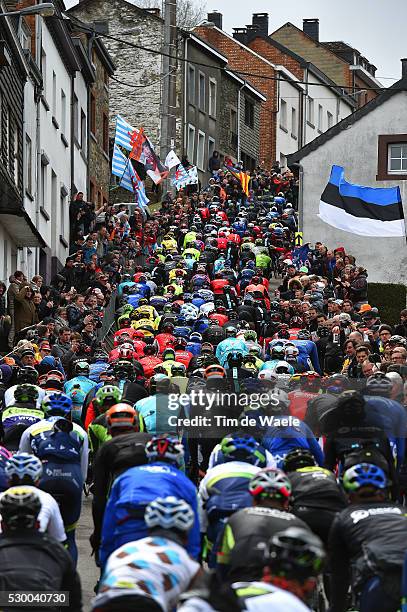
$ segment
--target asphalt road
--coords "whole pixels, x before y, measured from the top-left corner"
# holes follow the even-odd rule
[[[83,608],[85,612],[89,612],[91,599],[95,596],[94,587],[99,577],[99,569],[95,566],[94,557],[91,557],[91,548],[89,542],[89,537],[93,529],[93,525],[91,511],[91,497],[84,497],[83,502],[83,506],[80,518],[76,532],[76,538],[79,554],[78,565],[77,569],[80,577],[82,586]]]

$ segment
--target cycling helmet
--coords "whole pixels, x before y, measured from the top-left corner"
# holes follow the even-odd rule
[[[171,366],[171,376],[176,377],[185,377],[186,375],[186,366],[182,363],[175,363],[175,364]]]
[[[310,530],[298,527],[290,527],[287,529],[277,533],[270,539],[267,562],[272,574],[290,580],[290,579],[302,582],[312,577],[316,577],[321,572],[325,555],[323,545],[320,539],[314,534]]]
[[[171,496],[164,498],[158,497],[147,505],[144,517],[146,525],[149,529],[156,527],[160,527],[167,530],[173,529],[186,532],[190,530],[195,520],[195,515],[190,505],[185,500]]]
[[[73,371],[75,376],[83,376],[88,377],[90,372],[90,367],[88,363],[89,362],[84,361],[80,361],[76,362],[73,367]]]
[[[274,372],[278,375],[285,374],[285,375],[293,373],[293,369],[291,365],[284,361],[279,361],[274,369]]]
[[[265,370],[261,370],[258,374],[258,379],[262,381],[266,381],[270,383],[271,384],[276,384],[278,380],[278,376],[273,370],[269,369],[263,369]]]
[[[250,494],[256,499],[280,499],[289,500],[291,496],[292,487],[287,475],[281,470],[274,468],[266,468],[261,470],[250,480],[249,487]]]
[[[99,407],[103,407],[106,409],[114,405],[119,403],[122,397],[122,393],[119,388],[113,385],[104,385],[98,389],[95,395],[94,401]]]
[[[10,482],[13,478],[22,481],[25,479],[34,483],[40,480],[43,472],[43,468],[41,460],[34,455],[28,453],[22,453],[17,453],[7,460],[5,467],[5,475]]]
[[[157,343],[158,342],[154,341],[152,343],[148,344],[146,344],[143,348],[143,354],[146,356],[156,356],[158,353],[159,348]]]
[[[38,371],[34,367],[30,366],[24,366],[19,369],[17,374],[16,381],[19,384],[25,384],[23,383],[32,384],[36,384],[38,377]]]
[[[285,360],[288,362],[293,361],[291,362],[296,362],[299,354],[299,350],[297,347],[289,345],[290,346],[286,346],[284,350]]]
[[[285,456],[283,464],[284,471],[288,473],[306,467],[316,466],[316,462],[314,457],[310,450],[303,448],[296,448],[291,451]]]
[[[119,360],[119,361],[115,363],[113,368],[114,374],[117,380],[121,380],[132,379],[134,376],[134,368],[131,362],[123,360]]]
[[[42,405],[43,411],[46,416],[59,416],[66,417],[71,413],[72,409],[73,403],[71,398],[61,393],[52,393],[44,398]]]
[[[51,387],[58,390],[62,391],[64,384],[65,378],[63,373],[58,370],[50,370],[45,376],[45,387]]]
[[[392,381],[382,372],[376,372],[367,378],[366,385],[366,391],[367,395],[372,395],[387,396],[391,393],[392,387]]]
[[[308,330],[302,329],[298,332],[297,336],[298,340],[311,340],[311,334]]]
[[[407,347],[407,340],[403,337],[399,335],[392,335],[388,341],[388,342],[393,345],[398,345],[403,347]]]
[[[271,357],[273,360],[276,359],[282,359],[283,356],[285,352],[285,348],[284,345],[278,344],[275,345],[271,347]]]
[[[133,355],[134,351],[133,347],[130,348],[124,345],[123,345],[118,349],[118,353],[119,359],[129,360],[133,359]]]
[[[211,379],[225,379],[226,377],[226,373],[225,369],[221,366],[217,364],[212,364],[214,365],[210,365],[205,369],[204,373],[204,377],[206,380]]]
[[[21,403],[35,403],[38,398],[39,394],[38,389],[35,385],[31,384],[18,384],[14,392],[14,398],[16,402]]]
[[[236,327],[232,325],[228,325],[228,326],[224,328],[226,337],[236,337],[238,331]]]
[[[170,383],[170,379],[166,374],[162,373],[158,373],[153,375],[150,379],[149,384],[149,389],[151,394],[154,394],[158,392],[165,393],[169,391]]]
[[[19,532],[25,529],[33,529],[36,523],[38,515],[41,509],[41,502],[39,497],[35,491],[28,487],[21,486],[17,486],[9,489],[0,497],[0,512],[4,523],[7,529]]]
[[[109,431],[116,429],[132,429],[137,428],[139,431],[139,421],[137,412],[131,405],[124,403],[118,403],[111,407],[110,407],[106,413],[106,421]]]
[[[108,358],[108,354],[102,349],[97,349],[94,354],[94,361],[100,361],[107,362],[109,357]]]
[[[222,439],[221,444],[221,451],[226,461],[241,461],[253,464],[254,465],[266,465],[266,458],[259,443],[251,436],[230,435]]]
[[[163,351],[162,356],[163,361],[170,360],[175,361],[176,355],[174,349],[170,348],[167,348]]]
[[[325,384],[325,388],[328,393],[335,394],[339,394],[348,389],[350,383],[348,378],[342,374],[338,373],[334,374],[328,378]]]
[[[201,343],[202,341],[202,334],[198,333],[200,332],[193,332],[191,333],[189,339],[190,342],[196,342]]]
[[[145,449],[146,455],[149,461],[162,461],[172,463],[178,466],[182,465],[184,458],[184,448],[181,442],[177,438],[164,436],[155,436],[148,442]]]
[[[368,486],[377,489],[386,489],[388,485],[387,478],[383,470],[379,467],[373,464],[367,463],[360,463],[348,468],[343,475],[343,487],[348,492],[352,492],[357,491],[363,487]]]

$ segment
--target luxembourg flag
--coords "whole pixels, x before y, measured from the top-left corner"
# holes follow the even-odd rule
[[[341,230],[357,235],[369,237],[404,237],[406,233],[402,201],[399,187],[383,188],[374,188],[351,184],[344,179],[344,167],[333,165],[329,181],[321,197],[318,217],[326,223]]]

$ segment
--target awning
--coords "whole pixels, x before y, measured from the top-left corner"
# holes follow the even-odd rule
[[[13,239],[17,247],[46,247],[45,243],[28,214],[23,208],[21,208],[14,211],[0,212],[0,224],[3,225],[6,231]]]

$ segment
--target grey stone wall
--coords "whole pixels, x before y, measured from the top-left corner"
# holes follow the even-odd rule
[[[241,97],[241,107],[240,111],[241,121],[241,151],[253,158],[259,161],[260,122],[260,102],[256,99],[248,94],[247,91],[243,91]],[[246,125],[245,120],[245,105],[247,100],[253,104],[254,104],[254,123],[252,128]]]
[[[103,197],[108,201],[109,195],[110,173],[110,164],[109,159],[103,149],[103,115],[109,113],[109,89],[104,82],[104,67],[100,59],[97,54],[97,47],[94,59],[96,78],[95,82],[92,87],[91,92],[95,96],[96,106],[96,114],[95,135],[90,135],[89,144],[89,178],[95,185],[96,192],[101,191]]]
[[[235,161],[237,161],[237,143],[232,144],[231,131],[231,108],[238,113],[238,94],[239,88],[238,84],[223,72],[221,78],[220,100],[221,100],[220,106],[219,135],[219,151],[221,155],[230,157]]]

